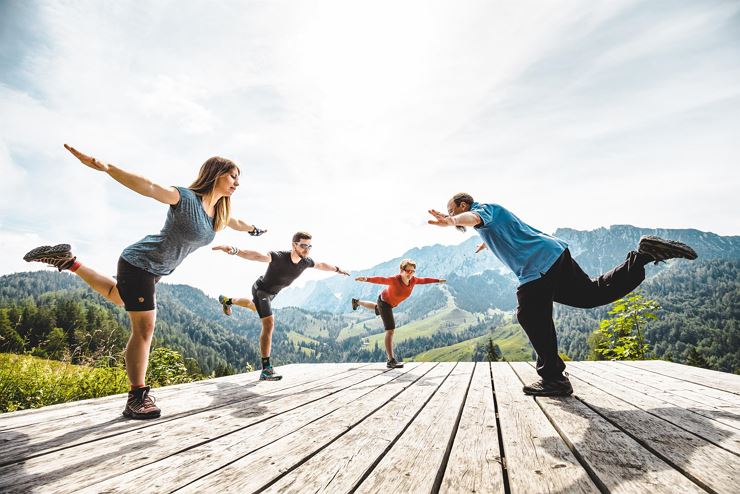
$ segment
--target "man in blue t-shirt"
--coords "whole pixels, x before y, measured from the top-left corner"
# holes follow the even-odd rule
[[[448,214],[429,209],[435,220],[429,220],[430,224],[444,227],[453,226],[463,231],[468,227],[473,227],[484,241],[476,252],[488,247],[518,277],[520,284],[517,290],[517,318],[537,353],[537,371],[542,379],[522,389],[526,394],[542,396],[566,396],[573,393],[572,386],[564,373],[565,365],[557,351],[557,338],[552,318],[553,302],[576,307],[591,308],[607,304],[625,296],[637,287],[645,278],[644,265],[673,258],[696,259],[697,253],[686,244],[645,235],[640,239],[637,250],[629,252],[624,263],[592,280],[571,257],[567,243],[527,225],[512,213],[498,204],[475,202],[468,193],[458,193],[447,203]]]

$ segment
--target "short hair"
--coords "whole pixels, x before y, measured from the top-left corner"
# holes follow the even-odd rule
[[[416,269],[416,262],[411,259],[403,259],[400,264],[400,268],[401,270],[405,270],[408,266],[412,266]]]
[[[294,242],[299,242],[301,238],[302,239],[312,239],[312,235],[308,233],[303,231],[298,231],[300,232],[297,232],[293,235],[292,240]]]
[[[455,194],[452,198],[456,206],[460,206],[460,205],[463,201],[469,205],[471,205],[474,201],[473,197],[469,194],[467,193],[462,192]]]

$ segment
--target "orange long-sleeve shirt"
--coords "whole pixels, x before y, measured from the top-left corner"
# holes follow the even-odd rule
[[[408,285],[404,285],[400,274],[392,277],[368,277],[367,281],[371,283],[389,285],[381,294],[382,299],[388,303],[393,307],[395,307],[411,295],[415,284],[428,284],[441,282],[435,278],[423,278],[411,277]]]

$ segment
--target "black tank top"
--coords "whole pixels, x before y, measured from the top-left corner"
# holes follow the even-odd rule
[[[288,286],[307,268],[314,267],[315,263],[310,257],[303,258],[297,264],[292,261],[290,251],[270,251],[271,260],[264,275],[259,278],[256,283],[258,289],[276,295],[279,291]]]

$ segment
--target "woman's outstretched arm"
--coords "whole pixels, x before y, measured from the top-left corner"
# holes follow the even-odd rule
[[[153,182],[145,177],[128,172],[111,164],[100,161],[93,157],[85,154],[66,144],[64,146],[68,150],[81,162],[92,169],[106,173],[118,182],[130,189],[144,196],[152,198],[160,202],[171,205],[177,204],[180,199],[180,194],[178,190],[171,186],[162,186]]]

